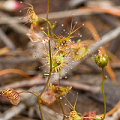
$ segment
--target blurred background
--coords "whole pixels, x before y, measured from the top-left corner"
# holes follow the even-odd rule
[[[101,76],[101,70],[94,62],[93,58],[97,51],[98,47],[102,47],[104,44],[103,51],[107,53],[110,59],[109,64],[106,68],[105,74],[108,77],[105,83],[105,91],[107,107],[107,111],[111,110],[119,102],[120,98],[120,0],[50,0],[49,20],[52,24],[56,24],[54,31],[54,35],[60,35],[67,36],[70,30],[71,24],[77,27],[82,26],[73,35],[72,41],[75,42],[79,39],[82,41],[87,40],[92,40],[98,43],[98,46],[93,45],[92,55],[82,60],[82,61],[72,65],[72,69],[66,70],[62,79],[61,84],[64,86],[72,85],[74,87],[71,91],[66,97],[74,107],[74,104],[78,94],[76,109],[77,112],[83,115],[87,114],[90,111],[96,111],[96,115],[104,113],[102,93],[101,88],[102,77]],[[31,24],[27,22],[27,11],[31,4],[32,5],[36,14],[41,18],[46,18],[47,4],[47,0],[0,0],[0,90],[8,88],[13,88],[19,91],[29,90],[31,91],[36,90],[40,92],[45,84],[45,78],[44,74],[47,73],[47,65],[44,66],[45,62],[42,58],[42,45],[38,43],[33,44],[26,35],[28,32]],[[12,106],[8,100],[1,96],[0,97],[0,120],[22,120],[36,120],[40,119],[40,117],[36,98],[31,95],[22,94],[21,97],[21,103],[17,106]],[[45,119],[48,120],[62,120],[62,113],[58,101],[56,101],[55,104],[48,106],[43,105],[42,107]],[[113,111],[105,120],[120,120],[120,107],[117,107],[117,112]],[[46,28],[46,22],[40,19],[39,26]],[[66,115],[69,114],[70,108],[65,106],[64,107]],[[63,97],[62,101],[63,105],[67,103],[67,102]],[[52,79],[56,81],[54,74]],[[98,42],[103,41],[103,44]]]

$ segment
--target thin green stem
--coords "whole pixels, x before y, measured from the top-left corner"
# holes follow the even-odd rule
[[[21,91],[23,92],[18,92],[18,94],[25,93],[30,93],[36,96],[37,98],[38,96],[38,94],[33,92],[27,91]]]
[[[50,71],[47,82],[46,83],[42,91],[39,96],[40,98],[47,87],[51,76],[51,71]]]
[[[47,87],[49,83],[52,71],[52,61],[51,54],[51,50],[50,39],[49,42],[49,50],[50,64],[50,70],[49,74],[48,79],[42,91],[38,97],[39,111],[40,109],[41,119],[43,120],[43,117],[41,107],[40,99],[43,93]],[[48,0],[47,7],[47,17],[46,15],[47,28],[48,38],[49,36],[49,27],[48,20],[49,6],[49,0]]]
[[[40,100],[40,98],[47,87],[49,83],[52,71],[52,65],[51,52],[50,39],[49,41],[49,51],[50,57],[49,55],[50,59],[50,70],[49,74],[48,79],[42,91],[38,97],[39,97]],[[40,102],[39,101],[41,100],[38,101],[40,113],[41,115],[41,119],[43,120],[42,117],[42,112]]]
[[[104,72],[104,66],[102,69],[102,79],[103,77],[102,86],[102,91],[104,103],[104,115],[102,119],[103,120],[105,119],[106,111],[106,103],[104,90],[104,84],[106,77],[105,79]]]
[[[60,105],[63,115],[63,120],[65,119],[65,114],[64,109],[60,98],[59,96],[59,101]]]
[[[58,85],[60,85],[60,81],[61,73],[59,70],[59,76],[58,81]]]
[[[40,114],[41,116],[41,120],[43,120],[43,117],[41,107],[40,101],[40,97],[38,97],[38,102]]]
[[[65,114],[64,109],[60,98],[59,96],[59,101],[60,105],[63,115],[63,120],[65,119],[65,115],[64,117]],[[60,80],[61,72],[59,72],[58,85],[60,85]]]
[[[49,51],[50,63],[50,75],[52,71],[52,59],[51,50],[50,39],[49,42]]]
[[[48,38],[49,36],[49,26],[48,19],[49,7],[49,0],[48,0],[47,7],[47,17],[46,15],[47,26]]]
[[[100,118],[88,117],[83,117],[86,118],[92,119],[101,120]]]

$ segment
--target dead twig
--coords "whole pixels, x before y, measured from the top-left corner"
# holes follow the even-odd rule
[[[11,39],[6,36],[2,29],[0,29],[0,38],[3,42],[9,49],[14,50],[16,49],[16,47],[12,41],[11,40]]]
[[[2,17],[6,18],[6,22],[8,25],[19,33],[26,35],[26,33],[27,33],[29,29],[27,27],[20,24],[16,22],[16,20],[8,15],[2,12],[0,12],[0,16],[2,19]],[[11,22],[7,19],[12,19],[12,22]]]
[[[25,57],[19,57],[15,58],[15,57],[10,59],[4,58],[0,58],[0,63],[7,64],[14,64],[22,62],[34,62],[39,59],[35,58],[31,58]]]
[[[117,111],[113,113],[112,118],[112,120],[119,120],[120,118],[120,106]]]
[[[1,90],[9,88],[14,88],[12,89],[23,87],[29,87],[37,85],[42,85],[46,84],[46,82],[43,78],[42,80],[42,76],[38,75],[40,76],[33,77],[33,78],[29,80],[29,83],[28,80],[20,81],[22,82],[17,82],[4,86],[3,85],[0,89]],[[67,81],[61,80],[61,85],[64,86],[72,86],[74,89],[86,91],[94,93],[97,93],[100,89],[100,87],[98,86],[90,86],[85,84],[69,81]],[[53,81],[50,82],[54,84],[57,85],[57,82]]]
[[[21,70],[17,69],[7,69],[0,71],[0,76],[4,75],[8,73],[14,73],[19,74],[23,76],[28,79],[32,78],[28,75],[28,74]]]
[[[54,19],[64,18],[67,17],[76,16],[89,15],[94,14],[98,13],[96,14],[103,12],[101,13],[106,13],[118,16],[120,16],[120,11],[119,7],[114,6],[114,7],[107,8],[101,7],[85,7],[78,9],[72,10],[68,10],[64,11],[56,12],[49,13],[49,20]],[[15,17],[11,18],[13,17],[8,17],[2,16],[0,20],[0,24],[4,24],[8,23],[6,24],[10,23],[9,24],[11,23],[16,25],[16,23],[19,23],[26,22],[26,19],[20,19],[20,17]],[[40,18],[46,18],[46,14],[41,14],[37,16]],[[43,19],[40,19],[40,21],[43,21]]]
[[[18,106],[15,106],[11,108],[3,114],[0,118],[0,120],[8,120],[15,116],[25,109],[26,108],[25,104],[20,103]]]

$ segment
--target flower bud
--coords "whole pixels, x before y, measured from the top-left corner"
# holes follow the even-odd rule
[[[104,54],[102,54],[102,53],[99,49],[99,52],[97,56],[96,55],[94,59],[95,61],[95,62],[98,66],[102,68],[106,66],[107,66],[108,62],[108,58],[109,60],[108,55]]]

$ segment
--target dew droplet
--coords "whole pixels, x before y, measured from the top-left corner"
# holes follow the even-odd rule
[[[82,37],[82,35],[79,36]]]
[[[86,24],[83,23],[82,25],[84,26]]]
[[[64,25],[65,24],[61,24],[62,28]]]
[[[68,76],[65,76],[65,80],[67,77]]]
[[[62,97],[59,98],[62,99]]]
[[[24,2],[20,1],[21,4]]]
[[[23,10],[18,11],[21,13],[22,11]]]
[[[65,31],[65,29],[62,30]]]
[[[79,23],[77,22],[76,20],[75,24]]]

